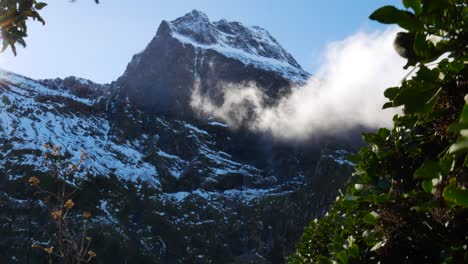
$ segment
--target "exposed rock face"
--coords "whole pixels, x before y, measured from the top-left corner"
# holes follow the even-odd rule
[[[211,23],[204,13],[194,11],[174,21],[161,23],[156,36],[143,52],[134,56],[124,75],[111,85],[102,85],[74,77],[62,79],[36,81],[9,72],[0,72],[0,234],[0,263],[43,263],[42,255],[30,248],[33,241],[47,243],[48,239],[44,227],[49,216],[43,205],[31,199],[26,179],[32,175],[46,179],[47,168],[42,168],[42,145],[46,143],[59,144],[72,161],[78,161],[81,150],[86,150],[89,156],[86,173],[78,175],[88,180],[82,194],[77,197],[75,210],[90,210],[94,217],[91,224],[94,248],[103,263],[283,263],[308,221],[323,213],[352,168],[344,159],[347,147],[333,139],[324,139],[320,142],[289,144],[275,142],[267,137],[240,130],[232,131],[223,121],[207,117],[195,117],[189,103],[194,84],[198,83],[203,93],[220,104],[223,99],[223,83],[255,82],[274,102],[295,83],[303,82],[309,76],[266,30],[223,20]]]
[[[206,15],[195,10],[171,22],[163,21],[160,26],[155,37],[143,51],[133,57],[122,77],[117,80],[116,84],[123,96],[128,96],[131,102],[151,112],[168,114],[174,116],[189,116],[193,113],[190,108],[190,97],[195,84],[199,84],[202,95],[206,95],[218,104],[223,102],[223,87],[225,83],[233,83],[241,85],[252,81],[274,99],[287,92],[292,84],[304,82],[309,76],[294,59],[266,30],[259,27],[247,27],[238,22],[228,22],[224,20],[211,23]]]
[[[89,98],[87,99],[97,98],[108,94],[110,89],[110,85],[106,84],[98,84],[86,79],[71,76],[64,79],[57,78],[55,79],[45,79],[40,82],[51,89],[56,89],[64,91],[74,95],[80,98]]]

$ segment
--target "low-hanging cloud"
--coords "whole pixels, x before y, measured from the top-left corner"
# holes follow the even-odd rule
[[[341,41],[330,43],[323,54],[323,64],[305,86],[293,88],[292,93],[281,99],[273,106],[265,103],[266,96],[253,84],[242,85],[224,84],[224,101],[221,106],[214,104],[209,98],[202,95],[197,84],[192,95],[192,107],[200,112],[212,115],[227,122],[230,126],[235,128],[247,122],[248,128],[254,131],[269,133],[278,139],[302,139],[325,134],[332,135],[339,134],[356,127],[387,127],[391,126],[393,115],[399,110],[395,109],[382,110],[382,106],[386,101],[383,95],[384,90],[389,87],[398,85],[405,73],[402,67],[405,62],[393,49],[393,40],[399,29],[392,28],[385,30],[368,33],[360,32],[348,37]]]

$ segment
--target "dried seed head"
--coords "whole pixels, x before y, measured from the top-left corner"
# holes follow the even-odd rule
[[[33,176],[34,177],[30,177],[28,181],[31,186],[36,186],[40,184],[40,181],[37,177]]]
[[[52,254],[53,252],[54,247],[50,247],[48,248],[44,248],[44,251],[48,253],[48,254]]]
[[[90,258],[96,257],[96,253],[92,250],[90,250],[86,253],[88,254]]]
[[[60,156],[61,154],[61,147],[56,145],[53,147],[53,154],[56,156]]]
[[[91,215],[91,213],[86,211],[82,213],[84,214],[82,215],[84,219],[88,219]]]
[[[54,212],[53,210],[51,214],[53,219],[56,220],[60,219],[62,215],[62,211],[60,210],[55,210]]]
[[[65,203],[65,204],[64,206],[69,209],[73,208],[75,204],[71,199],[68,199]]]

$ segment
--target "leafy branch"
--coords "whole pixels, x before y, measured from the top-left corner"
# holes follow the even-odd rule
[[[356,155],[349,159],[356,164],[355,172],[346,187],[346,191],[339,196],[327,215],[309,224],[289,261],[295,263],[468,263],[468,239],[466,227],[468,223],[468,107],[468,3],[464,0],[403,0],[406,11],[392,6],[385,6],[372,13],[370,18],[385,24],[396,24],[406,30],[397,34],[394,44],[396,51],[408,61],[404,68],[414,67],[414,75],[403,80],[400,86],[388,88],[383,95],[389,100],[383,107],[402,107],[404,114],[395,116],[393,129],[380,128],[376,133],[367,133],[362,136],[367,145]]]
[[[45,21],[38,12],[48,5],[44,2],[40,2],[36,0],[2,0],[0,3],[0,28],[2,44],[1,52],[3,52],[9,47],[10,47],[14,55],[17,55],[16,45],[18,44],[26,48],[26,43],[25,39],[27,36],[28,31],[27,22],[29,20],[38,21],[44,25],[45,25]],[[99,0],[95,0],[95,4],[99,4]]]

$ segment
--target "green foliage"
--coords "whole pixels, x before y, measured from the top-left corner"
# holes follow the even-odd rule
[[[19,44],[25,47],[26,43],[24,39],[27,35],[27,28],[26,21],[30,19],[37,20],[43,24],[45,24],[45,22],[38,12],[47,5],[46,3],[35,1],[37,0],[6,0],[0,2],[0,23],[2,43],[2,53],[10,46],[16,56],[16,44]]]
[[[16,45],[18,44],[24,47],[26,46],[25,38],[27,37],[27,21],[31,19],[39,21],[44,25],[45,21],[38,12],[48,5],[46,3],[35,0],[2,0],[0,3],[0,26],[2,45],[2,52],[4,52],[9,46],[15,55],[17,54]],[[100,1],[95,0],[96,4]]]
[[[367,145],[349,160],[356,163],[355,172],[347,185],[346,192],[339,196],[327,215],[311,223],[307,226],[295,253],[289,259],[290,263],[399,263],[468,263],[468,229],[468,172],[468,83],[467,78],[468,8],[466,0],[444,0],[439,1],[403,0],[403,5],[412,10],[401,10],[391,6],[385,6],[375,11],[369,18],[387,24],[396,24],[407,30],[412,37],[410,45],[417,57],[409,57],[406,67],[414,66],[416,71],[410,78],[403,80],[400,86],[388,88],[384,95],[390,100],[383,107],[402,107],[403,114],[394,116],[394,126],[391,130],[381,129],[376,133],[364,134],[363,138]]]
[[[446,201],[451,203],[457,206],[468,207],[468,190],[459,188],[457,185],[456,179],[452,178],[449,185],[444,189],[443,196]]]

